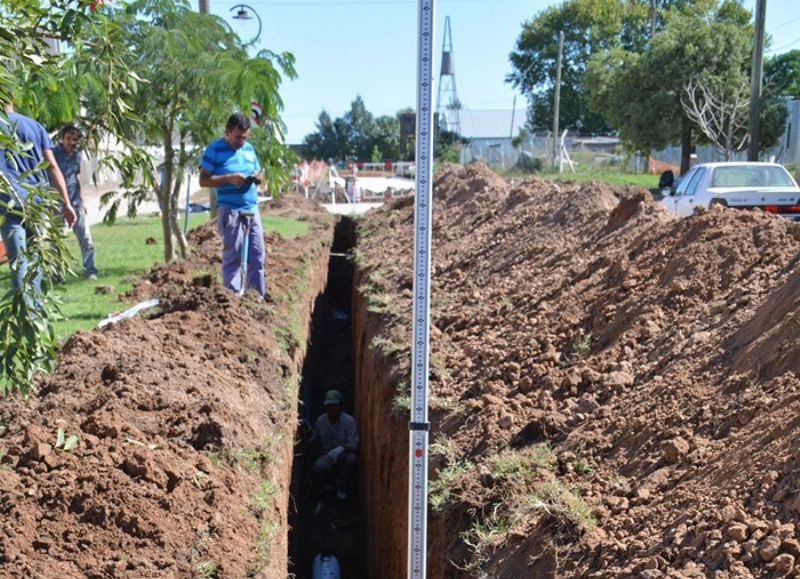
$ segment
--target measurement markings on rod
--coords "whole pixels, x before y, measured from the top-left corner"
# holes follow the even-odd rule
[[[431,243],[433,128],[432,94],[433,70],[434,0],[419,0],[417,83],[415,224],[414,233],[414,283],[412,369],[412,403],[409,427],[409,479],[408,578],[423,579],[426,575],[428,452],[429,426],[428,417],[429,336]]]

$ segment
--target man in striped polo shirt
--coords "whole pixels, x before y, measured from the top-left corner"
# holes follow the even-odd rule
[[[217,225],[223,243],[222,262],[223,285],[237,293],[241,293],[243,282],[245,288],[256,290],[263,300],[265,293],[264,263],[265,251],[263,232],[257,205],[257,184],[261,183],[262,177],[255,150],[247,141],[250,135],[251,119],[240,113],[234,113],[227,121],[224,137],[213,141],[205,150],[200,165],[200,186],[214,189],[218,206]],[[243,244],[247,244],[246,263],[242,264]],[[246,268],[246,281],[241,274],[243,264]]]

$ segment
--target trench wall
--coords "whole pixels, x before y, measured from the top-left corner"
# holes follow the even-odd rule
[[[282,494],[275,502],[280,506],[280,531],[272,545],[270,561],[270,576],[283,579],[289,572],[289,518],[291,478],[294,455],[294,447],[297,424],[297,413],[298,393],[294,388],[293,397],[285,406],[285,418],[280,438],[282,442],[280,468],[273,474]],[[324,293],[327,285],[331,241],[326,239],[304,258],[307,265],[304,278],[308,291],[298,303],[295,313],[303,331],[303,336],[296,348],[290,351],[291,363],[288,369],[289,375],[286,380],[293,384],[299,384],[311,329],[311,322],[315,306],[318,302],[318,297]],[[332,227],[330,231],[332,237],[333,231]]]
[[[360,492],[367,542],[368,573],[370,577],[400,578],[406,576],[407,556],[407,505],[408,415],[392,415],[392,403],[396,392],[395,388],[399,378],[395,376],[380,353],[369,346],[382,318],[368,312],[366,301],[358,290],[363,281],[363,272],[357,269],[354,273],[353,316],[356,416],[361,433],[360,476]]]

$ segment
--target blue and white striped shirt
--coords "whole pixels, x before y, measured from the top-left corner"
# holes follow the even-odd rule
[[[250,143],[246,143],[237,150],[232,149],[224,139],[220,138],[207,146],[199,166],[214,176],[238,173],[248,176],[259,171],[260,167],[255,150]],[[257,192],[255,183],[241,186],[231,185],[225,185],[215,188],[216,197],[218,206],[237,211],[255,212],[257,208]]]

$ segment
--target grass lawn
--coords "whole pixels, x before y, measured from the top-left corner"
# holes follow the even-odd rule
[[[111,313],[123,311],[132,305],[119,301],[119,295],[132,289],[134,282],[153,266],[164,261],[160,217],[141,217],[134,220],[122,219],[112,226],[96,225],[91,227],[96,253],[96,263],[99,273],[97,282],[83,279],[79,248],[73,234],[68,236],[68,247],[73,257],[72,268],[77,275],[68,279],[60,292],[65,320],[55,323],[58,339],[63,340],[78,330],[87,330],[93,328]],[[262,224],[266,232],[274,231],[287,238],[305,235],[309,229],[307,223],[287,218],[262,215]],[[4,291],[10,285],[7,265],[1,265],[0,270],[0,291]],[[207,213],[190,215],[189,227],[193,228],[206,222],[209,218]],[[96,285],[110,285],[115,290],[108,294],[95,294]],[[149,238],[153,238],[158,242],[150,246],[144,242]]]
[[[525,178],[533,175],[547,180],[567,182],[579,182],[598,181],[614,185],[627,185],[638,186],[656,192],[658,188],[659,175],[628,173],[610,169],[599,169],[579,167],[575,174],[567,169],[561,174],[554,172],[546,171],[529,174],[514,170],[500,173],[505,177],[518,178]]]
[[[657,189],[659,179],[659,175],[640,174],[626,173],[595,170],[597,171],[585,171],[573,173],[567,171],[559,175],[558,173],[542,175],[546,178],[558,181],[571,181],[584,182],[593,180],[615,185],[629,185],[638,186],[647,189]]]

